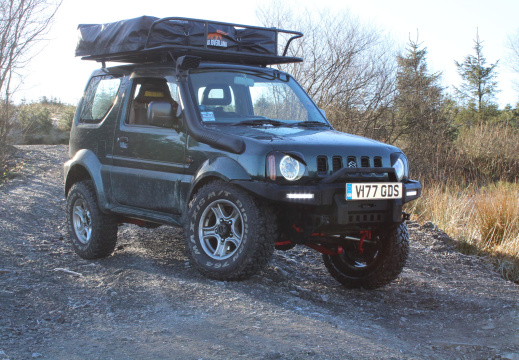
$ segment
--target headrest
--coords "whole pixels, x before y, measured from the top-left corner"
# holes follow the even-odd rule
[[[230,105],[232,101],[231,91],[229,86],[225,84],[210,84],[205,88],[203,92],[201,104],[203,105],[216,106],[223,106]]]

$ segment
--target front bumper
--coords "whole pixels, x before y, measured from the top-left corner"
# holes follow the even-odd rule
[[[336,203],[335,199],[336,195],[345,195],[345,183],[329,183],[305,186],[301,185],[297,186],[291,185],[282,185],[257,181],[233,180],[231,182],[253,193],[262,198],[273,201],[278,202],[319,206],[330,206]],[[403,183],[403,197],[398,201],[404,204],[420,197],[421,193],[421,185],[419,181],[409,180]],[[384,202],[390,200],[380,200]]]
[[[285,207],[285,212],[296,218],[305,219],[303,222],[314,228],[320,227],[325,224],[328,231],[338,233],[353,230],[364,230],[378,227],[382,224],[400,223],[405,219],[402,209],[404,203],[417,199],[421,194],[421,182],[411,180],[403,183],[403,199],[373,200],[355,200],[346,201],[345,196],[345,183],[329,183],[307,186],[289,186],[270,183],[250,181],[234,180],[233,183],[269,201]]]

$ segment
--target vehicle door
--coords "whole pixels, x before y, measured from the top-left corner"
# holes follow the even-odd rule
[[[120,204],[131,207],[156,211],[166,213],[179,214],[179,196],[180,182],[184,172],[185,142],[186,134],[172,122],[157,123],[151,121],[148,112],[152,103],[170,103],[172,109],[171,113],[174,117],[179,103],[177,85],[172,77],[163,78],[151,77],[134,77],[128,86],[125,102],[125,109],[118,125],[115,130],[113,148],[113,166],[111,174],[111,182],[114,199]]]

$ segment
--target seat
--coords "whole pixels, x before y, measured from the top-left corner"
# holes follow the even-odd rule
[[[172,99],[169,88],[165,79],[145,79],[140,84],[139,94],[134,99],[130,114],[129,123],[139,125],[149,125],[147,115],[149,103],[153,101],[171,102],[175,114],[178,107],[178,103]]]
[[[221,117],[226,117],[228,113],[224,111],[224,107],[230,105],[232,102],[232,98],[231,91],[229,86],[225,84],[209,84],[204,90],[202,95],[201,104],[209,107],[214,114],[216,118]]]

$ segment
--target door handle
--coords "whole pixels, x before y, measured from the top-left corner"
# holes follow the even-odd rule
[[[126,149],[128,147],[128,143],[129,141],[128,137],[121,137],[116,140],[119,142],[119,146],[122,148]]]

